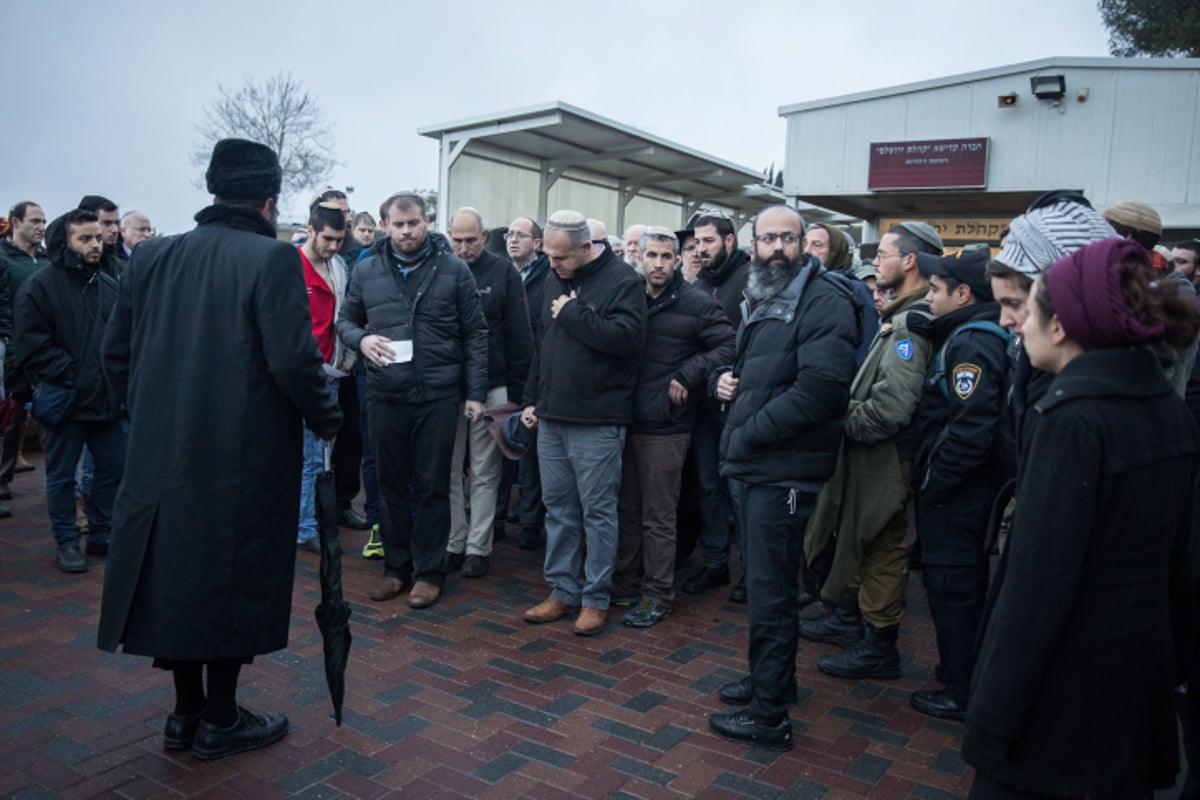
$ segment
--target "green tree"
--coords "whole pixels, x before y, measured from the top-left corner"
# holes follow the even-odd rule
[[[1110,32],[1109,47],[1110,53],[1115,56],[1200,57],[1200,3],[1195,0],[1099,0],[1098,5],[1104,25]]]

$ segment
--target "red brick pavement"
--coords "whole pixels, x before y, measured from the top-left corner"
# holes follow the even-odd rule
[[[0,797],[229,797],[714,798],[951,798],[966,794],[971,774],[959,757],[960,726],[922,717],[908,707],[908,692],[932,684],[933,636],[918,579],[909,584],[910,613],[902,627],[903,678],[895,682],[843,681],[820,675],[814,663],[830,646],[805,645],[797,658],[803,701],[792,710],[796,748],[785,755],[724,741],[709,734],[705,715],[720,708],[715,690],[745,670],[746,609],[728,602],[724,590],[701,599],[680,594],[672,617],[648,632],[625,628],[612,619],[606,633],[590,640],[573,636],[568,621],[537,627],[523,623],[520,613],[546,595],[538,556],[517,549],[511,539],[497,544],[491,575],[479,581],[450,578],[444,601],[430,610],[412,611],[401,601],[370,603],[365,594],[380,566],[357,557],[364,534],[344,530],[346,587],[354,610],[344,725],[335,728],[323,679],[320,638],[311,613],[319,597],[316,557],[300,554],[289,648],[244,669],[240,699],[249,706],[289,715],[290,735],[271,748],[210,763],[161,750],[161,727],[173,697],[168,674],[152,669],[146,659],[103,653],[94,648],[104,564],[94,558],[86,576],[63,575],[54,565],[40,469],[15,479],[14,516],[0,527]]]

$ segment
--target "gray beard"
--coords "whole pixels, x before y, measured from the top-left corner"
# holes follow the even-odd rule
[[[746,295],[753,306],[771,300],[780,294],[800,272],[804,262],[802,257],[789,261],[787,265],[782,267],[774,266],[756,259],[750,262]]]

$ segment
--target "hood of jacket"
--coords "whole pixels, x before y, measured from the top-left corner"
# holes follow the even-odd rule
[[[86,265],[79,254],[69,248],[68,242],[66,218],[67,214],[63,214],[51,222],[47,228],[45,240],[47,255],[53,265],[81,275],[89,274],[101,268],[101,264],[93,266]],[[103,255],[100,263],[105,259]]]

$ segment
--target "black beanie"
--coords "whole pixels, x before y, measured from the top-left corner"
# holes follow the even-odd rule
[[[255,199],[274,197],[280,193],[282,172],[277,155],[268,146],[242,139],[223,139],[215,145],[206,175],[208,193],[220,198]]]

